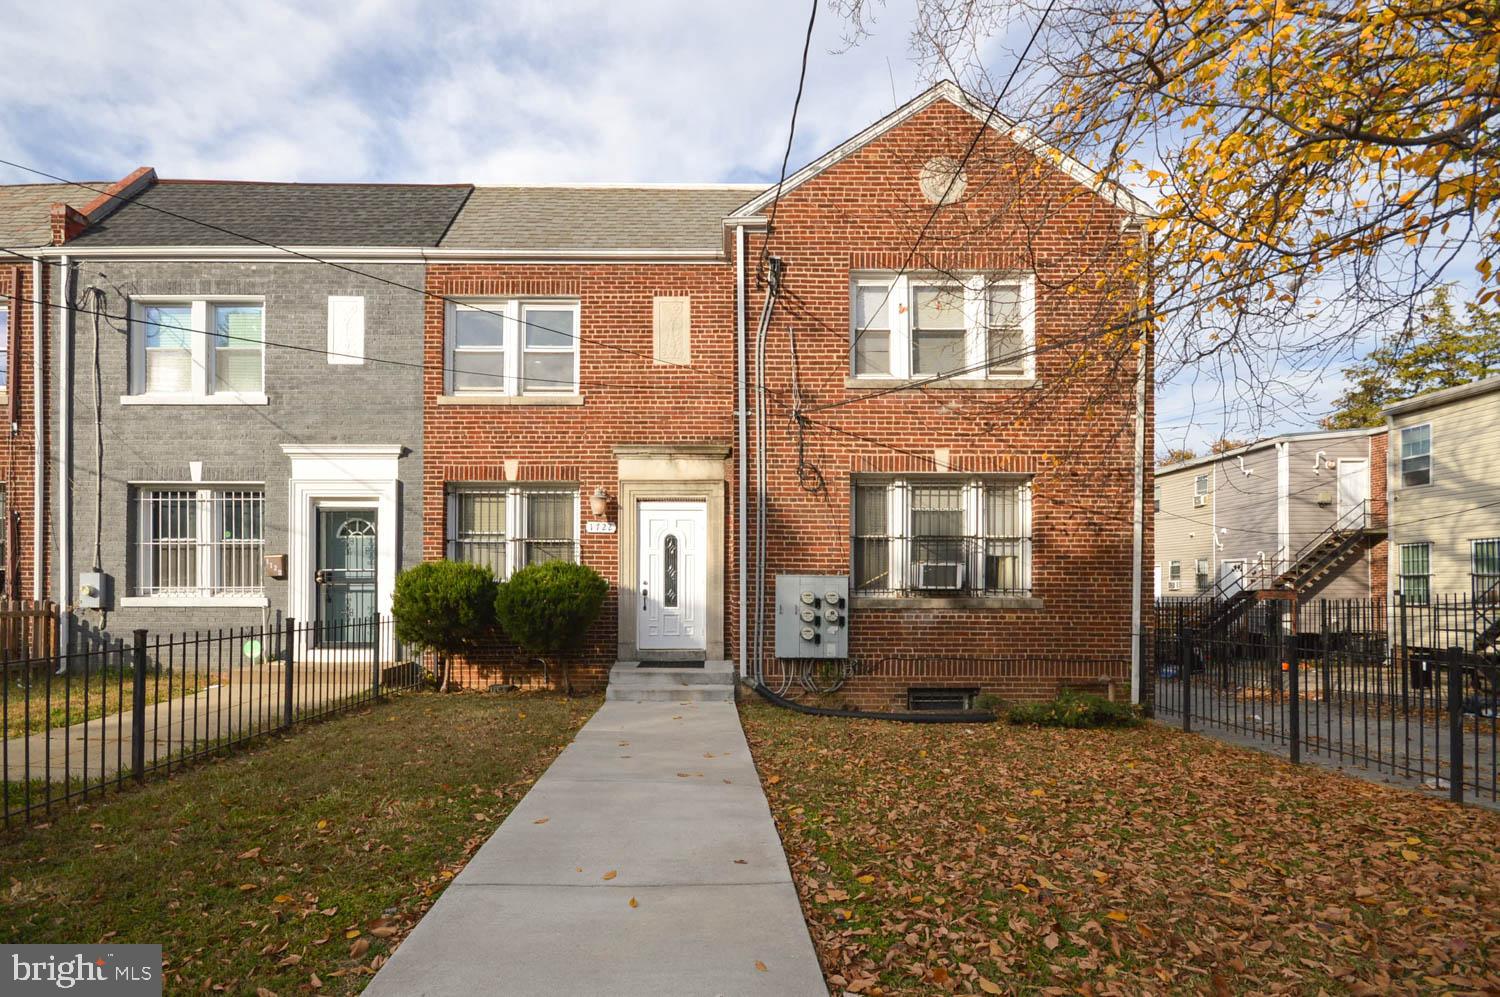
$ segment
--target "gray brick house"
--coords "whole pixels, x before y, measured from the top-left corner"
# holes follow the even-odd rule
[[[310,621],[387,611],[396,573],[421,559],[421,410],[424,247],[436,246],[470,193],[470,187],[156,181],[152,175],[116,207],[90,211],[89,225],[54,256],[52,301],[62,303],[54,323],[49,479],[57,482],[54,544],[58,602],[75,607],[82,622],[121,637],[136,627],[167,631],[262,624],[282,614]],[[104,575],[94,592],[90,572]]]

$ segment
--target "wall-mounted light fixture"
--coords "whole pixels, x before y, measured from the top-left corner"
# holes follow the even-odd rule
[[[608,509],[608,503],[609,499],[608,494],[602,486],[597,486],[590,498],[590,509],[592,514],[596,517],[601,517],[605,515]]]

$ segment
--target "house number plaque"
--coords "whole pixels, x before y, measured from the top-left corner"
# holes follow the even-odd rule
[[[589,521],[585,523],[585,532],[589,534],[615,534],[618,528],[614,522],[600,521]]]

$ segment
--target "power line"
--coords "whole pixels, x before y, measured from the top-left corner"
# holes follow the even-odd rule
[[[765,264],[774,232],[775,220],[793,146],[798,112],[803,94],[811,42],[819,0],[812,0],[801,59],[798,85],[791,114],[788,136],[779,179],[773,199],[756,271],[757,287],[762,283]]]
[[[431,291],[268,241],[133,198],[127,198],[106,189],[66,178],[0,157],[1,164],[65,184],[144,208],[307,261],[321,264],[387,285],[416,293],[449,304],[457,304],[495,316],[523,327],[537,328],[552,334],[559,334],[558,330],[542,326],[476,305],[470,301]],[[632,350],[604,340],[591,339],[576,331],[563,334],[581,343],[585,342],[659,364],[679,367],[733,383],[738,383],[734,377],[691,365],[658,359],[651,355]]]

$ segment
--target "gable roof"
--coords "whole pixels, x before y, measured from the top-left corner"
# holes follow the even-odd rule
[[[484,186],[475,188],[440,244],[443,248],[551,252],[626,251],[630,250],[722,252],[723,245],[723,219],[748,199],[766,188],[764,184],[641,185]]]
[[[363,183],[306,183],[162,180],[140,192],[67,244],[84,247],[205,246],[248,246],[260,243],[296,246],[436,247],[473,189],[470,185],[410,185]]]
[[[78,188],[73,184],[46,184],[0,185],[0,246],[8,248],[36,247],[48,245],[51,239],[50,208],[52,203],[62,201],[76,194]]]
[[[1385,427],[1330,430],[1321,430],[1283,434],[1254,441],[1250,443],[1216,453],[1211,453],[1167,465],[1158,465],[1153,473],[1158,478],[1169,476],[1185,470],[1195,470],[1210,464],[1230,460],[1284,443],[1304,443],[1310,441],[1326,440],[1330,441],[1363,436],[1373,436],[1386,432]]]
[[[1006,135],[1023,147],[1052,163],[1075,180],[1127,213],[1139,217],[1154,217],[1157,211],[1148,201],[1120,184],[1105,180],[1078,160],[1050,146],[1009,118],[976,101],[953,81],[944,80],[786,178],[781,190],[783,196],[861,149],[874,140],[938,101],[945,100],[968,112],[982,124],[988,119],[990,127]],[[734,217],[747,217],[756,215],[769,206],[777,194],[773,185],[765,193],[742,206],[734,213]]]
[[[1388,417],[1406,414],[1453,403],[1477,396],[1500,390],[1500,374],[1464,384],[1425,393],[1393,404],[1384,408],[1381,413]]]

